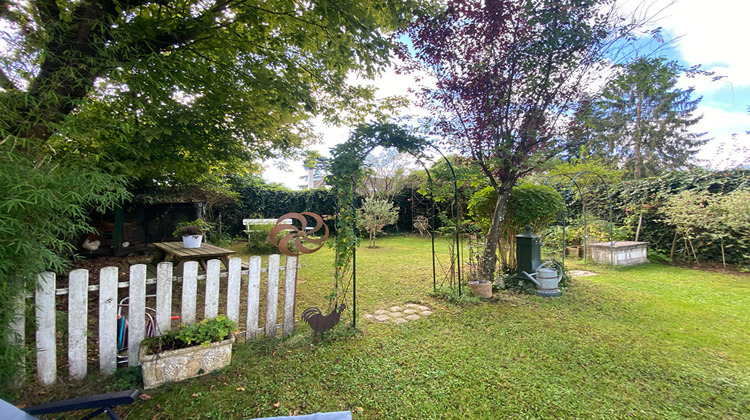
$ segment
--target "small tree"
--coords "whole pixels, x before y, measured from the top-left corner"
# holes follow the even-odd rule
[[[511,266],[515,265],[515,235],[522,231],[527,225],[531,227],[533,231],[540,232],[558,215],[566,209],[561,195],[553,187],[529,184],[523,184],[513,188],[508,204],[508,212],[502,226],[502,232],[499,243],[500,255],[502,263]],[[497,200],[497,193],[493,187],[487,187],[475,193],[469,202],[469,214],[476,219],[484,229],[488,229],[491,223],[495,204]]]
[[[366,198],[360,211],[358,220],[359,226],[369,234],[369,248],[375,248],[374,242],[376,234],[381,232],[385,226],[395,223],[398,219],[399,208],[392,205],[392,203],[384,199],[372,198]]]

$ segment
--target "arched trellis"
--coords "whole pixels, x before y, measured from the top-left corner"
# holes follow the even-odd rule
[[[453,178],[454,194],[453,215],[455,219],[455,233],[453,237],[457,268],[459,293],[461,293],[461,256],[457,182],[453,166],[439,149],[424,139],[410,133],[405,129],[394,123],[375,123],[359,126],[353,131],[348,141],[333,148],[329,175],[326,181],[332,186],[339,203],[339,213],[336,218],[337,234],[335,244],[335,279],[333,295],[338,300],[339,291],[346,291],[344,284],[351,272],[352,304],[352,327],[356,326],[357,319],[356,276],[356,249],[357,245],[355,192],[357,184],[364,176],[363,164],[366,157],[377,147],[394,148],[401,153],[408,153],[414,156],[426,171],[432,204],[430,229],[432,252],[433,278],[433,288],[436,288],[435,217],[435,201],[432,194],[433,180],[427,167],[424,163],[424,149],[431,148],[438,152],[448,164]]]
[[[582,188],[577,181],[583,174],[592,174],[599,178],[600,184],[604,186],[607,192],[608,203],[609,207],[609,231],[610,255],[611,265],[614,265],[614,246],[613,223],[613,208],[611,195],[607,183],[601,175],[592,171],[580,171],[574,174],[559,174],[550,176],[544,181],[543,185],[547,185],[547,182],[551,179],[558,176],[564,176],[570,180],[567,191],[563,197],[565,204],[565,209],[563,212],[563,227],[562,246],[561,259],[564,266],[565,260],[566,228],[566,222],[568,201],[575,185],[581,198],[584,221],[584,231],[587,232],[585,201]],[[585,234],[583,243],[584,247],[584,261],[587,255],[587,242]]]

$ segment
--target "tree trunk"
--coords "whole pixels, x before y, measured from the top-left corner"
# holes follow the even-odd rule
[[[638,91],[637,96],[636,113],[635,118],[636,118],[634,134],[634,179],[641,179],[642,175],[642,168],[643,162],[641,149],[642,143],[641,117],[642,109],[642,103],[643,99],[640,91]]]
[[[502,230],[502,224],[507,211],[507,205],[511,191],[515,183],[515,179],[506,179],[499,184],[498,197],[492,219],[491,225],[485,241],[485,248],[479,265],[480,269],[479,278],[484,280],[493,281],[497,262],[497,248]]]

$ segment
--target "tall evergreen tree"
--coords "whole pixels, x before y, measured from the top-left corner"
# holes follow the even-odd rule
[[[622,68],[622,74],[607,85],[601,97],[593,103],[591,110],[593,131],[588,145],[590,153],[615,163],[636,179],[657,174],[666,169],[675,169],[689,165],[690,160],[707,140],[705,134],[692,131],[693,127],[702,117],[694,115],[701,98],[693,98],[693,88],[681,89],[676,86],[680,74],[685,70],[675,62],[660,58],[640,58]]]

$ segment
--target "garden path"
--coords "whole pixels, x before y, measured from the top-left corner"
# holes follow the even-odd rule
[[[378,310],[371,314],[363,314],[364,318],[374,322],[384,323],[389,321],[398,324],[402,324],[411,321],[415,321],[430,315],[434,312],[430,307],[413,303],[407,303],[402,306],[395,306],[391,307],[387,310]]]

